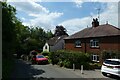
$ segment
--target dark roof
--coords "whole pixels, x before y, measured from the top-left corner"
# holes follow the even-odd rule
[[[50,46],[52,46],[59,42],[61,40],[67,37],[67,35],[61,35],[63,36],[58,36],[50,38],[47,42]]]
[[[110,36],[120,35],[120,28],[118,28],[112,25],[108,24],[103,24],[105,25],[100,25],[96,27],[92,27],[86,28],[70,36],[64,39],[70,39],[83,38],[96,37]]]

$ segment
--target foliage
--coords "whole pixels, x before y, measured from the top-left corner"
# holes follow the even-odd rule
[[[93,69],[101,69],[102,64],[98,63],[90,63],[90,68]]]
[[[43,54],[41,55],[47,56],[51,53],[49,52],[45,51],[40,53]]]
[[[49,56],[50,60],[51,58],[52,64],[57,64],[61,66],[62,67],[63,66],[68,68],[72,68],[73,64],[75,64],[76,68],[79,68],[80,70],[80,66],[83,65],[86,67],[83,69],[87,69],[89,66],[90,58],[89,54],[80,52],[68,51],[62,50],[58,50],[60,51],[52,52]]]
[[[102,59],[117,58],[120,58],[120,51],[107,50],[103,50],[101,53]]]
[[[9,57],[13,55],[13,54],[17,54],[18,58],[19,57],[23,54],[29,54],[30,51],[36,49],[38,50],[42,49],[42,48],[46,41],[47,40],[53,36],[52,32],[50,31],[46,31],[38,26],[32,26],[35,28],[32,28],[28,26],[24,26],[20,20],[16,17],[16,9],[12,6],[8,4],[5,2],[0,2],[1,5],[2,3],[2,51],[3,63],[3,67],[5,67],[6,66],[4,62],[8,62],[4,60],[10,60],[14,57]],[[9,66],[12,64],[8,65]]]
[[[55,36],[68,35],[67,32],[67,30],[62,26],[56,26],[55,32],[54,35]]]
[[[16,42],[16,34],[15,27],[16,29],[15,25],[17,25],[15,23],[17,20],[16,16],[15,18],[16,10],[16,9],[10,5],[8,5],[4,2],[0,2],[2,5],[2,27],[3,25],[2,30],[2,47],[3,51],[2,49],[3,55],[3,57],[6,57],[4,56],[9,57],[10,54],[11,56],[12,52],[15,52],[14,49],[16,45],[15,46]]]
[[[2,63],[5,63],[1,65],[3,66],[2,69],[2,78],[4,79],[5,78],[6,79],[10,77],[11,75],[11,73],[15,64],[15,60],[12,58],[8,58],[10,59],[4,59],[3,58]]]

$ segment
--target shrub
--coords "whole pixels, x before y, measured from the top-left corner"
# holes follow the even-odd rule
[[[59,62],[59,58],[57,54],[54,53],[56,52],[52,52],[48,55],[49,57],[50,60],[51,58],[51,62],[53,65],[58,63]]]
[[[72,63],[69,61],[64,60],[63,62],[63,66],[67,68],[72,68]]]
[[[82,62],[81,66],[82,65],[83,65],[83,69],[86,70],[87,70],[91,69],[90,64],[87,62]]]
[[[40,53],[43,54],[41,55],[47,56],[51,53],[49,52],[45,51]]]
[[[88,66],[88,67],[83,68],[86,69],[88,69],[89,66],[89,64],[87,64],[91,61],[90,60],[89,54],[81,52],[70,51],[60,50],[59,51],[53,52],[49,55],[50,60],[51,58],[52,64],[57,64],[61,66],[67,67],[68,68],[72,68],[74,63],[75,65],[75,67],[79,69],[80,69],[81,65]]]
[[[120,58],[120,51],[107,50],[103,50],[101,53],[102,59],[115,58]]]
[[[90,63],[91,69],[101,69],[102,64],[98,63]]]

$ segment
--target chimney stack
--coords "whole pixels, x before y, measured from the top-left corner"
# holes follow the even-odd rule
[[[92,27],[96,27],[100,25],[99,24],[97,17],[95,20],[93,17],[92,26]]]

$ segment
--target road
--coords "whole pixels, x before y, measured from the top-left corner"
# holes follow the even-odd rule
[[[54,78],[82,78],[78,75],[77,75],[70,70],[63,68],[59,68],[58,66],[46,65],[34,65],[32,66],[36,69],[40,69],[39,70],[41,69],[46,72],[42,73],[44,74],[38,75],[34,75],[34,77],[41,77]]]
[[[62,68],[57,67],[59,66],[54,66],[50,64],[46,65],[32,65],[27,62],[26,62],[22,60],[16,60],[16,64],[14,69],[12,73],[11,74],[11,78],[41,78],[39,77],[46,78],[81,78],[81,76],[76,74],[72,71],[68,69]]]
[[[62,68],[55,65],[54,66],[50,64],[46,65],[32,65],[28,62],[21,60],[16,60],[16,64],[14,69],[12,73],[11,71],[11,77],[9,78],[13,78],[10,80],[18,80],[18,78],[23,80],[23,79],[27,80],[25,79],[36,79],[34,80],[38,79],[39,80],[39,78],[42,79],[49,80],[53,79],[51,80],[58,78],[56,79],[61,78],[65,78],[63,79],[67,78],[75,80],[77,79],[88,78],[87,80],[90,80],[88,79],[92,80],[90,78],[90,77],[93,78],[102,78],[102,80],[112,80],[108,78],[106,78],[99,73],[101,72],[96,71],[98,72],[92,71],[86,71],[85,73],[85,70],[83,75],[82,75],[79,70],[75,71],[74,71],[70,69]]]

